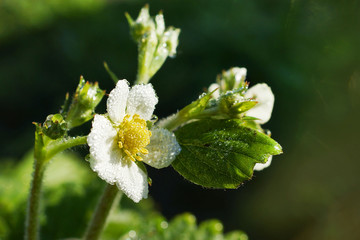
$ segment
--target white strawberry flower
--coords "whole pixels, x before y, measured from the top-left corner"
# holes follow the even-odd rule
[[[92,169],[104,180],[110,184],[114,184],[130,198],[135,202],[139,202],[142,198],[147,198],[148,190],[147,174],[137,166],[136,161],[141,161],[155,168],[163,168],[169,166],[181,150],[174,134],[166,129],[155,127],[148,129],[146,121],[150,120],[158,100],[154,90],[151,84],[139,85],[135,85],[130,89],[127,80],[119,80],[116,86],[110,93],[107,102],[107,110],[108,114],[102,115],[95,115],[92,125],[91,131],[87,139],[90,150],[90,164]]]
[[[264,83],[260,83],[262,84],[257,84],[248,89],[245,94],[245,98],[250,98],[257,99],[255,100],[259,103],[245,113],[247,114],[245,115],[258,118],[258,120],[254,120],[260,124],[264,124],[264,123],[268,122],[271,117],[272,112],[275,99],[270,87],[266,84]]]

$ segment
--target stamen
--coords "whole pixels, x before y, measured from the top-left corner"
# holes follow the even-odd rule
[[[139,150],[141,151],[140,152],[143,154],[148,154],[149,153],[147,149],[143,148]]]
[[[134,114],[131,120],[129,120],[131,116],[127,114],[124,118],[123,121],[119,127],[118,134],[118,144],[119,148],[123,150],[126,155],[133,161],[137,160],[142,162],[143,158],[137,155],[139,153],[148,154],[148,150],[145,148],[150,142],[151,132],[147,128],[146,121],[139,116],[138,114]]]
[[[142,161],[143,159],[143,158],[137,155],[135,155],[135,157],[138,161]]]

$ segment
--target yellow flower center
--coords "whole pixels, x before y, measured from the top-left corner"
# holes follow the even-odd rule
[[[151,132],[147,128],[146,121],[140,118],[139,114],[134,114],[131,120],[129,120],[131,116],[127,114],[124,118],[120,126],[120,130],[118,132],[118,145],[132,161],[136,160],[140,161],[144,160],[137,154],[141,153],[144,154],[148,154],[148,150],[145,148],[150,142]]]

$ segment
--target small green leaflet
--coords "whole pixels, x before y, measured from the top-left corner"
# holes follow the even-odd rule
[[[201,120],[187,124],[175,132],[177,139],[182,148],[181,152],[172,164],[175,170],[188,180],[203,187],[218,188],[237,188],[245,181],[252,178],[254,165],[257,163],[265,163],[270,155],[282,154],[282,148],[277,142],[265,134],[253,129],[242,126],[242,121],[238,119],[224,120],[208,120]]]
[[[195,116],[199,115],[202,111],[203,112],[207,105],[211,97],[211,95],[215,90],[214,91],[206,94],[204,94],[195,101],[185,107],[181,110],[179,111],[179,115],[183,117],[183,118],[190,119]]]

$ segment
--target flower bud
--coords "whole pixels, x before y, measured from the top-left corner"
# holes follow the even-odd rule
[[[106,92],[100,89],[97,82],[93,84],[85,81],[81,75],[79,84],[73,97],[67,113],[65,119],[68,125],[69,129],[80,125],[92,119],[94,112],[95,108],[100,102],[105,93]]]
[[[155,31],[150,31],[152,32],[148,32],[142,36],[141,40],[138,44],[139,48],[138,65],[138,74],[143,75],[150,78],[152,76],[149,71],[153,64],[154,58],[154,54],[157,49],[158,44],[158,40]]]
[[[133,38],[137,43],[139,48],[137,83],[147,83],[151,78],[160,68],[169,55],[171,57],[175,56],[178,43],[178,38],[181,30],[173,27],[165,28],[165,24],[163,15],[161,12],[154,17],[150,16],[147,4],[140,12],[138,18],[134,21],[129,14],[126,14],[127,19],[130,26],[130,31]]]
[[[180,33],[180,29],[178,28],[170,27],[164,32],[161,43],[162,42],[166,44],[163,45],[164,48],[165,46],[169,53],[170,58],[171,57],[174,57],[176,54],[176,49],[178,45],[178,38]]]
[[[180,29],[172,28],[174,27],[170,27],[160,36],[158,45],[155,52],[154,53],[151,64],[149,68],[149,75],[152,76],[158,71],[165,61],[168,56],[175,56],[176,52],[176,48],[178,44],[178,37],[180,33]]]
[[[56,139],[62,137],[66,132],[68,130],[67,125],[61,114],[53,114],[48,116],[43,124],[42,130],[44,134],[52,139]]]
[[[134,21],[128,13],[125,14],[126,17],[130,26],[130,31],[131,35],[136,42],[140,41],[144,34],[155,30],[155,24],[149,13],[149,8],[147,4],[146,6],[141,9],[137,19]]]
[[[162,36],[165,30],[165,23],[164,18],[162,13],[160,12],[159,14],[155,16],[156,29],[156,33],[158,37]]]
[[[245,81],[247,71],[246,68],[243,68],[235,67],[223,72],[222,74],[218,76],[217,81],[220,87],[220,92],[225,92],[231,90],[242,88],[244,88],[245,91],[247,87],[247,83]]]

